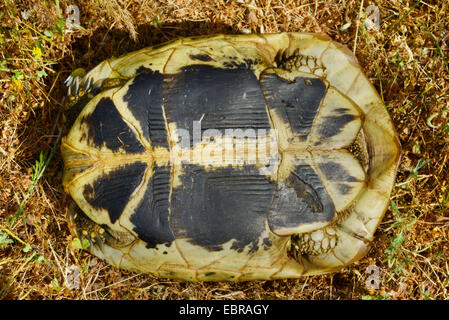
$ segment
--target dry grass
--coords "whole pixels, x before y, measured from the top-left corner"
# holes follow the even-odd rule
[[[449,286],[449,185],[449,56],[449,1],[362,0],[322,1],[264,0],[209,1],[185,0],[143,1],[137,0],[79,1],[81,28],[65,34],[63,25],[68,1],[23,1],[4,0],[0,5],[0,298],[9,299],[359,299],[447,299]],[[366,73],[381,94],[397,128],[403,148],[403,156],[390,206],[378,231],[372,248],[364,259],[334,274],[292,280],[237,283],[187,283],[116,270],[72,245],[72,237],[67,227],[61,183],[62,160],[58,150],[46,166],[32,169],[41,152],[53,148],[58,134],[58,117],[65,92],[63,82],[73,68],[79,67],[90,68],[106,58],[184,35],[253,32],[276,32],[299,31],[322,32],[353,49]],[[366,8],[370,4],[379,8],[381,22],[379,30],[366,28]],[[380,289],[367,289],[368,265],[376,265],[380,271]],[[40,180],[36,171],[46,169]],[[44,165],[49,153],[39,160]],[[70,280],[79,278],[79,284]]]

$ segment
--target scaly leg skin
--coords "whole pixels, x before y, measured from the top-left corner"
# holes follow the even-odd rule
[[[278,67],[285,70],[293,71],[299,71],[312,74],[322,78],[326,78],[326,71],[325,67],[320,64],[315,57],[300,55],[294,55],[287,58],[283,58]]]
[[[332,226],[330,226],[308,233],[304,233],[295,235],[291,237],[291,251],[294,258],[298,260],[300,255],[318,255],[330,252],[333,248],[334,249],[338,242],[338,238],[334,229]]]

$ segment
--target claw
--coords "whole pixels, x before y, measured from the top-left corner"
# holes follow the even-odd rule
[[[86,86],[86,91],[89,91],[91,89],[92,79],[93,78],[89,78]]]
[[[77,95],[79,92],[79,86],[80,78],[75,78],[74,83],[75,81],[75,94]]]
[[[80,91],[80,83],[81,79],[83,79],[86,74],[86,71],[82,68],[78,68],[73,71],[70,75],[64,82],[64,83],[68,88],[68,96],[71,97],[76,97]]]

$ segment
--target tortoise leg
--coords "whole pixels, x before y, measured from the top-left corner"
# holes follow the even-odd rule
[[[68,97],[69,99],[76,98],[79,94],[81,92],[86,91],[85,85],[82,85],[80,89],[80,82],[81,84],[83,78],[86,74],[86,73],[85,69],[81,68],[76,68],[64,82],[68,88]]]
[[[91,247],[97,247],[101,250],[105,244],[106,245],[115,248],[125,247],[131,244],[131,243],[137,239],[128,232],[122,232],[114,230],[105,225],[99,225],[89,218],[79,207],[73,200],[69,207],[69,213],[70,223],[75,226],[73,229],[82,242],[86,239],[89,241]]]
[[[85,106],[89,101],[92,97],[92,95],[88,94],[86,88],[87,90],[89,86],[84,83],[83,79],[86,73],[85,69],[79,68],[74,70],[71,74],[65,81],[65,83],[68,89],[66,99],[64,103],[64,111],[63,124],[66,129],[71,128],[76,119]]]
[[[314,256],[329,253],[333,249],[334,249],[338,242],[338,238],[335,231],[333,226],[329,226],[324,228],[319,229],[312,232],[293,235],[291,238],[291,245],[290,252],[297,261],[300,255],[310,255]]]
[[[67,99],[64,103],[64,116],[63,123],[66,128],[71,128],[76,119],[86,105],[94,96],[103,91],[122,86],[128,79],[118,77],[102,79],[94,82],[84,69],[78,68],[73,71],[65,81],[68,91],[66,99]]]
[[[84,213],[78,206],[74,201],[71,201],[69,208],[69,218],[70,224],[76,226],[71,230],[75,230],[76,236],[80,239],[82,244],[86,240],[88,240],[91,247],[94,246],[102,247],[107,235],[105,234],[105,230],[100,226],[94,222],[88,217]]]
[[[312,74],[322,78],[326,78],[326,68],[318,61],[316,57],[302,55],[300,54],[294,54],[293,56],[281,58],[278,63],[278,67],[285,70],[292,71],[297,71]]]

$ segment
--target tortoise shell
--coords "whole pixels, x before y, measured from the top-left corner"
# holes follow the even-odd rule
[[[74,201],[70,224],[80,237],[89,239],[91,252],[117,267],[164,277],[188,280],[240,280],[291,278],[335,271],[364,256],[388,205],[401,148],[394,128],[383,102],[349,50],[326,36],[306,33],[283,33],[256,35],[221,35],[181,39],[104,61],[82,77],[71,77],[65,122],[70,129],[62,141],[64,164],[63,186]]]

